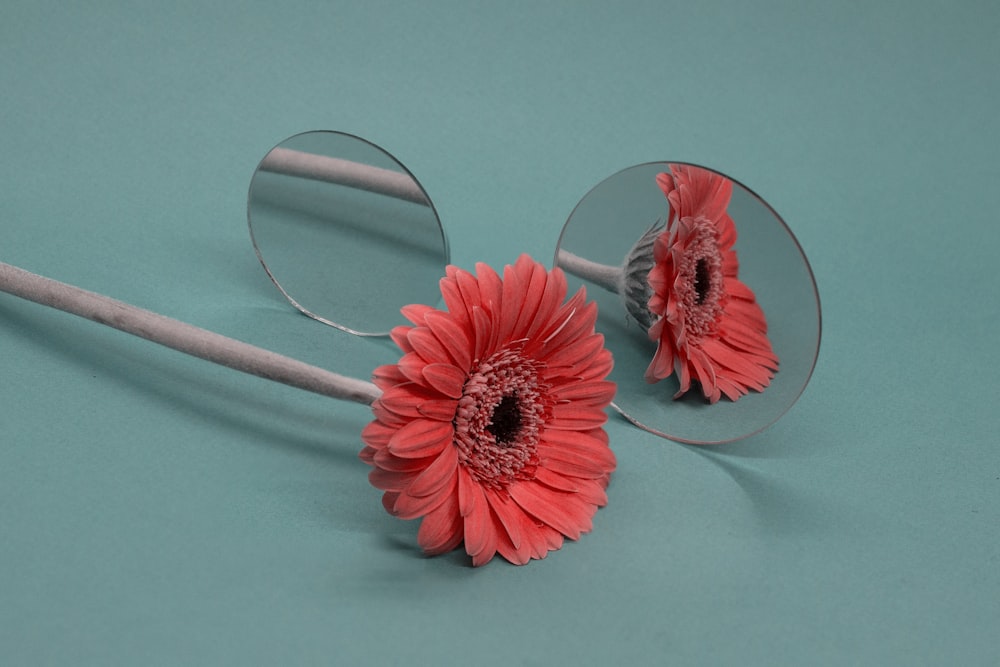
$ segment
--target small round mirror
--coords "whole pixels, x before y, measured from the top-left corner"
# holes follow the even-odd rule
[[[632,166],[602,181],[579,202],[561,231],[554,264],[581,280],[600,307],[598,325],[616,359],[612,378],[619,386],[614,405],[630,422],[666,438],[693,444],[719,444],[750,436],[773,424],[794,404],[808,383],[818,355],[821,326],[819,298],[810,266],[796,239],[777,213],[752,191],[723,174],[691,164],[659,162]]]
[[[448,244],[436,212],[424,189],[403,165],[383,149],[357,136],[334,131],[313,131],[295,135],[276,146],[260,161],[251,181],[248,198],[248,219],[253,246],[268,275],[288,301],[303,313],[326,324],[359,335],[384,335],[402,321],[399,308],[410,303],[435,303],[439,300],[438,283],[449,260]]]

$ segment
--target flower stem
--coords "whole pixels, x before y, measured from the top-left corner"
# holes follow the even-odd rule
[[[409,174],[337,158],[285,148],[278,147],[271,150],[258,166],[260,170],[342,185],[381,194],[427,206],[429,202],[424,192]]]
[[[344,376],[154,313],[99,294],[37,275],[16,267],[0,262],[0,290],[30,301],[76,315],[146,339],[187,354],[247,373],[337,399],[369,404],[381,395],[381,391],[372,383]]]
[[[604,265],[581,257],[563,249],[559,249],[556,260],[557,265],[571,274],[591,282],[615,294],[622,294],[623,271],[621,267]]]

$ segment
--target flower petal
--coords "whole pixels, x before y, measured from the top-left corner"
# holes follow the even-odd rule
[[[376,404],[405,421],[414,419],[423,418],[449,422],[454,418],[457,408],[458,400],[451,398],[443,398],[434,390],[425,388],[415,383],[408,383],[387,388],[373,407],[375,409]]]
[[[365,446],[359,453],[359,458],[364,462],[369,465],[375,466],[374,459],[374,455],[378,450],[373,447],[369,446]]]
[[[397,365],[393,364],[391,365],[383,365],[376,368],[372,373],[372,380],[380,389],[385,390],[407,380],[406,376],[401,372]]]
[[[678,374],[679,389],[674,395],[675,399],[680,397],[690,390],[691,383],[690,366],[678,357],[675,360],[675,367],[677,368]]]
[[[765,368],[751,361],[753,357],[732,348],[716,339],[705,339],[700,346],[714,363],[737,372],[742,375],[760,382],[766,382],[770,377],[770,372]]]
[[[773,355],[770,343],[765,333],[751,326],[748,326],[736,318],[727,318],[720,326],[720,336],[733,346],[748,351],[757,353],[777,361],[777,357]]]
[[[717,377],[717,383],[720,390],[727,398],[734,401],[747,393],[748,389],[746,386],[724,377]]]
[[[513,548],[518,550],[522,544],[524,531],[522,527],[526,518],[521,509],[512,501],[506,493],[501,493],[491,489],[485,489],[485,495],[488,502],[503,526]]]
[[[446,445],[450,444],[454,436],[454,430],[450,422],[417,419],[400,428],[388,443],[388,450],[394,455],[405,458],[418,458],[438,455]]]
[[[407,334],[406,338],[413,350],[421,356],[427,363],[444,362],[450,362],[451,359],[445,346],[434,334],[428,327],[414,327]]]
[[[474,490],[479,486],[472,478],[464,466],[460,466],[458,477],[458,494],[459,509],[461,516],[465,517],[473,512],[477,498]]]
[[[561,491],[574,493],[578,492],[580,487],[577,482],[567,477],[554,472],[543,466],[536,468],[535,476],[535,480],[550,488]]]
[[[459,284],[461,274],[469,274],[449,264],[446,268],[446,277],[441,279],[440,286],[445,308],[454,319],[462,326],[467,326],[471,321],[471,310],[474,304],[467,302]],[[475,297],[475,304],[478,304],[478,288]]]
[[[569,455],[564,452],[547,449],[543,452],[540,447],[539,455],[542,465],[552,471],[567,476],[584,479],[600,479],[608,474],[599,468],[591,461],[582,460],[579,456]]]
[[[719,232],[719,238],[718,243],[719,247],[724,253],[730,250],[737,240],[737,234],[734,222],[728,213],[724,213],[717,219],[717,225]]]
[[[454,549],[463,541],[463,522],[458,513],[457,504],[457,499],[454,492],[444,493],[444,499],[440,505],[426,514],[421,522],[417,537],[418,543],[426,554],[433,555],[445,553]]]
[[[676,188],[673,177],[671,173],[661,173],[656,176],[655,180],[657,184],[663,192],[665,196],[669,198]]]
[[[426,314],[435,310],[431,307],[423,304],[408,304],[410,305],[403,306],[400,311],[403,316],[415,325],[423,325]]]
[[[470,313],[472,308],[483,304],[484,300],[482,292],[482,279],[465,270],[459,270],[455,277],[463,300]]]
[[[614,466],[614,459],[609,446],[609,438],[605,430],[601,428],[597,428],[587,431],[574,432],[568,431],[546,431],[543,440],[550,445],[577,451],[588,452],[595,452],[601,454],[609,454],[611,465]]]
[[[412,347],[407,340],[407,334],[412,328],[412,327],[400,325],[401,326],[394,327],[390,332],[390,336],[394,343],[405,353],[413,351]]]
[[[579,381],[584,382],[588,382],[595,379],[602,379],[607,377],[613,369],[613,358],[610,352],[606,349],[602,349],[590,359],[587,366],[580,370],[577,376]],[[603,345],[603,335],[599,337]]]
[[[698,348],[690,348],[689,353],[689,362],[695,377],[701,386],[703,394],[711,403],[717,402],[721,397],[721,393],[717,385],[714,368],[703,352]]]
[[[544,287],[544,291],[530,328],[525,332],[524,337],[530,339],[536,339],[541,331],[551,322],[560,305],[567,295],[567,281],[564,273],[560,268],[555,268],[549,273]]]
[[[382,403],[381,398],[373,402],[371,406],[375,419],[384,425],[394,430],[408,423],[409,419],[399,415],[387,409]]]
[[[482,566],[489,562],[494,557],[497,552],[500,531],[496,528],[494,523],[494,527],[485,534],[486,541],[476,553],[472,553],[467,550],[472,557],[473,566],[478,567]]]
[[[578,402],[585,404],[600,404],[602,410],[613,398],[616,391],[616,386],[614,382],[600,380],[596,381],[567,383],[553,388],[551,395],[559,401]]]
[[[607,420],[607,414],[601,409],[577,403],[559,403],[552,407],[552,418],[546,425],[548,429],[563,430],[588,430],[602,426]]]
[[[457,449],[452,446],[446,446],[432,463],[416,476],[405,490],[407,494],[416,497],[425,496],[440,492],[447,485],[455,486],[457,482],[457,472],[458,460]]]
[[[497,335],[500,340],[512,340],[518,318],[525,300],[530,272],[526,273],[525,268],[519,258],[517,264],[505,267],[502,288],[502,302],[503,306],[499,314],[499,319],[495,320],[497,328]]]
[[[753,302],[756,298],[754,292],[740,280],[736,279],[730,279],[725,281],[725,291],[732,297],[739,298],[744,300]]]
[[[476,263],[476,275],[480,297],[479,305],[492,315],[498,314],[502,307],[503,284],[498,275],[492,268],[483,263]]]
[[[394,472],[381,467],[378,467],[369,472],[369,482],[376,488],[385,491],[401,493],[406,489],[419,472],[407,473]]]
[[[369,423],[361,432],[361,438],[366,444],[381,447],[385,447],[398,429],[395,427],[387,425],[377,420]]]
[[[424,516],[438,507],[448,499],[449,494],[445,493],[439,493],[421,497],[412,496],[404,492],[400,492],[392,505],[391,512],[396,517],[407,520],[418,518]]]
[[[706,169],[689,165],[671,164],[670,167],[679,197],[678,217],[686,217],[697,213],[715,220],[725,213],[731,197],[732,182],[719,174]]]
[[[473,317],[475,336],[475,341],[473,349],[473,354],[474,362],[477,363],[487,357],[493,350],[491,349],[492,341],[490,316],[485,310],[477,306],[473,310]]]
[[[421,384],[426,385],[424,381],[423,370],[427,363],[420,355],[415,352],[410,352],[402,356],[397,365],[399,373],[409,381]]]
[[[427,326],[446,351],[449,358],[461,369],[468,369],[471,365],[471,341],[465,332],[454,321],[450,316],[439,311],[435,311],[426,315]],[[437,358],[436,361],[444,361],[447,359]]]
[[[518,263],[526,259],[524,271],[527,279],[524,285],[523,303],[517,316],[517,320],[511,335],[514,339],[520,339],[526,337],[529,329],[537,316],[540,305],[545,295],[545,287],[548,275],[544,267],[530,259],[527,255],[522,255]]]
[[[661,339],[658,343],[656,351],[650,363],[645,372],[645,380],[649,383],[654,383],[670,376],[674,371],[673,363],[674,358],[671,341]],[[656,323],[660,324],[664,320],[660,320]]]
[[[582,289],[556,313],[552,327],[541,333],[543,349],[545,354],[571,346],[572,343],[593,332],[597,314],[597,307],[596,302],[585,303],[586,291]]]
[[[749,326],[754,326],[762,331],[767,331],[767,327],[766,320],[760,307],[755,303],[748,302],[741,299],[730,299],[725,308],[727,318],[741,319]]]
[[[426,467],[434,458],[434,456],[418,458],[406,458],[395,456],[386,448],[375,452],[373,458],[375,465],[388,471],[404,473],[417,473]]]
[[[591,513],[573,495],[548,489],[532,482],[520,482],[512,485],[509,489],[510,495],[518,505],[541,522],[557,530],[565,536],[575,540],[584,532],[588,532],[592,529]]]
[[[435,363],[426,365],[422,370],[423,377],[427,384],[448,397],[457,399],[461,397],[463,386],[467,378],[467,374],[452,364]]]
[[[530,547],[527,543],[522,543],[520,548],[514,546],[508,535],[501,531],[497,535],[497,553],[514,565],[523,565],[529,562],[532,557],[532,551]]]
[[[608,498],[605,490],[607,485],[598,480],[577,480],[578,488],[577,493],[584,502],[599,507],[607,506]]]
[[[489,507],[482,488],[479,484],[473,484],[467,489],[470,494],[469,514],[463,514],[464,522],[465,547],[468,554],[474,557],[488,547],[495,538],[491,535],[494,531],[493,521]]]
[[[571,464],[571,468],[562,467],[559,469],[552,467],[553,470],[570,476],[594,479],[615,470],[617,463],[613,452],[601,436],[607,437],[603,429],[595,429],[589,432],[546,430],[538,449],[538,453],[544,467],[551,467],[549,464],[554,461]]]
[[[599,353],[604,345],[604,338],[600,335],[580,335],[581,332],[577,332],[572,344],[565,343],[557,347],[550,348],[545,354],[547,368],[554,372],[564,374],[575,375],[579,367]]]
[[[447,399],[434,399],[421,401],[418,405],[417,409],[420,415],[426,418],[446,422],[450,422],[454,419],[458,404],[458,400],[449,398]]]

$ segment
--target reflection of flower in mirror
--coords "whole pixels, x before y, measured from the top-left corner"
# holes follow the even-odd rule
[[[451,266],[441,284],[447,311],[424,306],[407,306],[402,312],[414,325],[397,327],[391,334],[404,353],[398,363],[377,368],[373,380],[385,392],[373,405],[375,420],[364,429],[362,459],[374,467],[369,480],[384,493],[382,502],[389,512],[403,519],[422,518],[417,541],[428,554],[446,553],[463,543],[475,566],[488,562],[497,553],[516,565],[539,558],[591,529],[593,513],[607,502],[605,489],[616,464],[602,426],[615,388],[606,378],[613,363],[600,335],[595,333],[596,304],[587,303],[584,289],[564,303],[568,288],[562,270],[549,271],[526,256],[505,269],[503,280],[489,267],[479,264],[475,275]]]
[[[649,337],[659,345],[646,373],[647,382],[655,382],[678,372],[680,386],[675,398],[685,394],[696,380],[705,396],[712,404],[724,395],[733,401],[752,390],[761,391],[768,386],[779,364],[767,336],[766,320],[752,290],[737,278],[739,265],[734,245],[737,235],[735,226],[727,211],[732,191],[732,181],[709,170],[687,165],[670,165],[671,172],[658,174],[656,181],[670,203],[670,215],[666,226],[654,243],[654,265],[647,276],[653,294],[649,301],[649,310],[658,318],[649,329]]]

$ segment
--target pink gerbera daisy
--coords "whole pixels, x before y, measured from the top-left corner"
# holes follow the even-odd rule
[[[403,314],[414,326],[398,326],[391,335],[404,354],[398,363],[377,368],[373,380],[384,392],[373,404],[375,419],[364,429],[362,459],[374,467],[369,481],[384,492],[383,504],[390,513],[404,519],[422,518],[417,541],[428,554],[446,553],[463,543],[475,566],[489,562],[497,552],[512,563],[523,564],[561,547],[565,536],[574,539],[591,529],[593,514],[607,502],[605,490],[616,462],[602,426],[616,386],[607,380],[613,360],[595,330],[596,304],[587,302],[583,288],[564,304],[568,287],[560,269],[550,271],[524,254],[513,266],[505,267],[503,281],[491,268],[479,263],[475,275],[449,265],[441,284],[446,311],[416,304],[403,308]]]
[[[763,391],[779,367],[768,338],[766,320],[752,290],[737,278],[739,266],[734,246],[737,235],[735,226],[727,211],[732,191],[732,181],[707,169],[686,165],[670,165],[671,173],[661,173],[655,179],[670,203],[669,221],[654,243],[654,266],[649,272],[648,281],[653,293],[647,307],[658,318],[649,329],[649,337],[659,345],[646,373],[647,382],[655,382],[678,372],[680,387],[675,398],[685,394],[695,379],[708,400],[714,404],[723,394],[733,401],[751,390]]]

